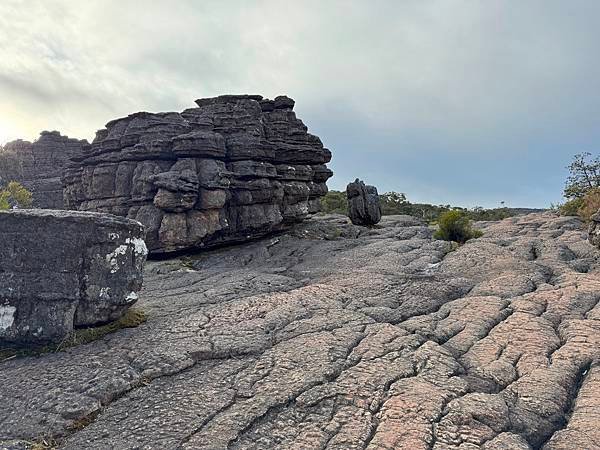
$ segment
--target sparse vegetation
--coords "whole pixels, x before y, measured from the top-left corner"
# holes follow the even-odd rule
[[[32,193],[29,191],[19,183],[11,180],[4,189],[0,190],[0,210],[6,210],[14,208],[24,209],[30,207],[32,203]]]
[[[600,210],[600,188],[594,188],[587,192],[585,196],[582,199],[581,205],[578,210],[578,214],[584,221],[589,222],[592,216]]]
[[[333,190],[330,190],[325,196],[321,198],[321,204],[322,212],[326,213],[347,214],[348,210],[348,203],[346,194],[347,193]]]
[[[473,229],[472,226],[471,221],[468,216],[464,211],[456,210],[452,210],[441,214],[438,221],[439,223],[439,227],[434,236],[437,239],[456,242],[462,244],[468,241],[468,240],[482,236],[482,231]]]
[[[33,356],[46,353],[52,353],[62,351],[68,348],[92,342],[121,329],[136,327],[147,321],[147,317],[143,310],[136,308],[130,308],[120,319],[104,325],[96,327],[77,329],[75,330],[61,342],[57,345],[51,345],[42,347],[27,349],[15,349],[11,348],[5,349],[0,349],[0,363],[4,360],[22,356]]]
[[[586,152],[575,155],[573,161],[568,167],[570,174],[566,182],[564,193],[564,197],[570,200],[584,197],[591,190],[600,188],[600,156],[593,157],[590,152]]]
[[[567,180],[564,191],[564,196],[568,201],[555,207],[559,214],[566,216],[578,216],[583,220],[588,222],[593,214],[600,210],[600,157],[593,158],[591,153],[576,154],[573,161],[568,167],[570,174]]]
[[[422,219],[429,223],[436,223],[441,215],[446,212],[454,210],[459,210],[465,213],[469,219],[476,221],[490,221],[499,220],[516,215],[518,211],[506,207],[487,209],[480,207],[476,207],[471,209],[456,207],[449,205],[436,205],[421,203],[411,203],[404,193],[390,191],[379,196],[383,215],[408,215]],[[335,191],[330,191],[321,200],[322,212],[329,213],[347,214],[347,200],[345,192]]]

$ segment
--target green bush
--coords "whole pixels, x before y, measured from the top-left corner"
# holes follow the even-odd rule
[[[347,215],[348,211],[348,204],[346,192],[331,190],[326,195],[321,198],[321,211],[324,213],[334,213]]]
[[[468,214],[464,211],[456,210],[452,210],[443,213],[439,216],[438,223],[439,228],[434,235],[434,238],[449,241],[453,241],[462,244],[471,239],[479,237],[483,234],[481,231],[473,229]]]
[[[32,194],[18,182],[10,181],[4,189],[0,190],[0,210],[7,210],[13,207],[22,208],[27,208],[31,206],[32,202]]]
[[[563,204],[558,205],[558,211],[560,215],[565,216],[577,216],[579,210],[583,205],[583,198],[575,198],[568,201]]]

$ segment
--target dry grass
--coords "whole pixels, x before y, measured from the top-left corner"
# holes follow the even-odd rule
[[[136,327],[147,321],[147,316],[141,309],[135,308],[131,308],[119,319],[115,321],[101,326],[74,330],[57,345],[50,345],[36,348],[20,349],[14,348],[0,349],[0,362],[23,356],[33,356],[48,353],[63,351],[68,348],[92,342],[121,329]]]

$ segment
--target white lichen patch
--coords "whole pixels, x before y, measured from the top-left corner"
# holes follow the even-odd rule
[[[110,300],[110,288],[108,287],[103,287],[100,289],[99,298],[99,299],[104,300]]]
[[[106,261],[109,266],[111,273],[116,273],[124,261],[125,260],[120,261],[118,257],[126,255],[128,250],[131,248],[136,257],[143,257],[147,256],[148,252],[146,245],[143,239],[137,238],[127,238],[124,244],[119,245],[119,246],[105,257]]]
[[[133,245],[134,249],[134,253],[139,256],[145,256],[149,253],[148,252],[146,245],[143,239],[138,238],[130,239],[132,238],[127,238],[125,242],[128,244]]]
[[[120,237],[118,233],[111,232],[108,236],[109,236],[109,239],[114,240],[118,239]]]
[[[131,302],[137,301],[138,297],[137,293],[136,293],[132,291],[126,297],[126,301]]]
[[[129,246],[124,244],[118,246],[115,250],[108,254],[107,254],[105,258],[110,268],[110,273],[116,273],[119,269],[119,256],[125,255]]]
[[[16,311],[16,307],[8,305],[0,306],[0,332],[9,329],[13,325],[14,321],[14,315]]]

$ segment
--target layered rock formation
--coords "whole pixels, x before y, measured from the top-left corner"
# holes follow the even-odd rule
[[[38,139],[33,143],[21,140],[10,142],[4,146],[4,150],[0,157],[0,182],[18,181],[33,193],[33,207],[40,208],[63,209],[63,187],[61,181],[61,177],[65,168],[69,163],[71,158],[80,156],[84,146],[89,144],[86,140],[71,139],[67,136],[63,136],[57,131],[43,131]]]
[[[346,192],[348,200],[348,215],[354,225],[373,225],[378,223],[381,219],[381,208],[378,193],[376,187],[368,185],[357,179],[355,181],[347,185]]]
[[[591,222],[589,230],[589,239],[590,243],[600,249],[600,210],[596,214],[591,217]]]
[[[138,113],[108,123],[85,152],[65,174],[65,196],[68,206],[75,209],[108,212],[138,220],[147,227],[146,241],[151,252],[162,253],[244,240],[285,228],[290,224],[300,221],[319,209],[319,198],[327,192],[326,181],[333,173],[325,166],[332,154],[324,148],[319,138],[308,133],[306,127],[293,111],[294,101],[285,96],[270,100],[254,95],[232,95],[196,100],[198,107],[185,110],[181,113]]]
[[[142,271],[147,252],[143,239],[143,227],[135,221],[103,214],[38,209],[26,210],[0,211],[0,234],[3,239],[0,248],[0,343],[23,344],[59,342],[75,327],[89,326],[118,319],[135,301],[142,284]]]
[[[597,449],[600,435],[600,252],[587,241],[587,233],[578,219],[536,214],[483,224],[484,234],[453,251],[450,242],[431,240],[432,229],[413,217],[384,216],[377,228],[356,227],[345,216],[318,216],[294,228],[293,232],[242,246],[206,252],[197,260],[150,262],[137,306],[147,311],[149,319],[142,327],[119,331],[98,342],[41,357],[11,359],[0,364],[0,447],[11,442],[54,438],[59,449],[321,449],[546,450]]]

